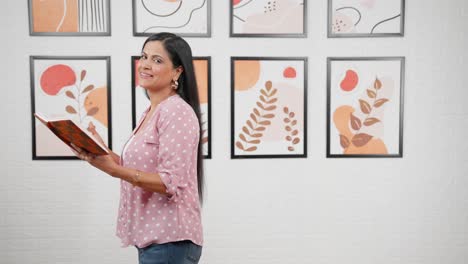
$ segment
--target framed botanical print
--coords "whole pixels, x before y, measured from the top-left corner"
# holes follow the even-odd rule
[[[188,1],[180,0],[133,0],[133,36],[148,36],[155,33],[164,32],[171,32],[184,37],[211,37],[211,0],[192,0]]]
[[[30,36],[110,36],[111,32],[110,19],[110,0],[29,0],[29,10]]]
[[[230,4],[230,37],[280,37],[303,38],[307,37],[306,23],[307,19],[307,0],[258,0],[254,1],[250,0],[232,0]]]
[[[203,154],[205,159],[210,159],[212,154],[211,149],[211,136],[212,132],[211,127],[211,57],[207,56],[206,57],[196,56],[193,59],[194,68],[196,77],[200,103],[202,130],[202,139]],[[131,60],[132,70],[132,127],[135,128],[137,123],[142,114],[150,105],[149,99],[145,91],[139,84],[138,70],[137,69],[140,56],[132,56]]]
[[[43,124],[33,117],[33,113],[41,113],[50,118],[67,118],[71,120],[83,129],[93,133],[97,132],[111,149],[112,144],[111,135],[111,93],[110,70],[110,57],[106,56],[96,57],[70,57],[48,56],[30,56],[31,79],[32,127],[32,160],[55,159],[77,159],[69,147],[58,138]]]
[[[231,57],[231,159],[246,158],[294,158],[307,157],[307,105],[306,101],[307,95],[307,58],[281,57]]]
[[[335,37],[400,37],[404,35],[405,0],[388,0],[384,1],[372,0],[328,0],[328,37],[332,38]]]
[[[327,157],[402,157],[403,153],[403,93],[405,57],[365,57],[349,58],[328,58],[327,63],[328,70],[327,79]]]

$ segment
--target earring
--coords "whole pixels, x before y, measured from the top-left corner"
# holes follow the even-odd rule
[[[177,80],[173,80],[173,84],[171,84],[172,88],[175,90],[179,89],[178,88],[178,84],[179,85]]]

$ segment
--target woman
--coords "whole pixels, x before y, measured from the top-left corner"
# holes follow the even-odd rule
[[[153,263],[198,263],[201,254],[203,239],[200,209],[200,202],[202,198],[203,176],[203,159],[200,141],[200,119],[199,100],[192,60],[191,48],[184,39],[170,33],[160,33],[150,36],[144,43],[138,68],[139,76],[139,85],[145,89],[152,105],[143,113],[140,121],[125,146],[121,157],[110,151],[110,155],[94,156],[74,146],[78,157],[89,162],[93,166],[114,177],[121,179],[121,193],[116,235],[121,238],[124,247],[131,245],[137,246],[140,264]],[[97,139],[103,140],[96,134]]]

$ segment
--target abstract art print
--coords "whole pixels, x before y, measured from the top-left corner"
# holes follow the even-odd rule
[[[306,94],[307,80],[307,58],[269,57],[231,57],[231,158],[284,158],[307,157],[307,113]]]
[[[328,37],[392,37],[404,35],[404,12],[405,0],[328,0]]]
[[[192,0],[188,1],[184,0],[133,0],[133,36],[148,36],[155,33],[164,32],[171,32],[184,37],[211,37],[211,0]]]
[[[110,75],[110,57],[62,57],[40,56],[30,56],[31,73],[32,133],[32,152],[33,160],[48,159],[77,159],[69,147],[58,138],[43,124],[35,119],[32,114],[38,112],[52,119],[65,118],[72,120],[83,129],[91,133],[98,133],[102,138],[107,146],[111,147],[111,98]]]
[[[230,11],[230,37],[289,37],[304,38],[307,36],[306,29],[307,0],[232,0]]]
[[[29,0],[29,9],[30,35],[35,36],[110,36],[110,0]]]
[[[200,57],[194,56],[193,61],[199,95],[202,125],[202,142],[204,158],[209,159],[211,158],[211,114],[211,57]],[[140,56],[132,56],[131,60],[132,66],[132,128],[135,128],[138,121],[144,111],[149,107],[150,103],[145,91],[142,87],[139,86],[138,70],[137,69]]]
[[[328,58],[327,63],[328,70],[327,75],[327,157],[402,157],[403,153],[403,90],[405,57],[367,57],[365,58]]]

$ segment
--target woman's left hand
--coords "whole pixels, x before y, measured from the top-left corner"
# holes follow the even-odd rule
[[[113,158],[109,155],[103,155],[97,156],[86,151],[74,145],[72,145],[72,150],[79,159],[87,161],[90,165],[91,165],[97,168],[102,171],[107,173],[112,176],[112,172],[118,165]]]

